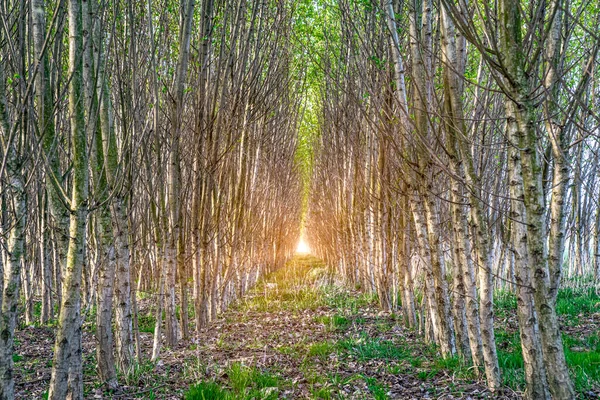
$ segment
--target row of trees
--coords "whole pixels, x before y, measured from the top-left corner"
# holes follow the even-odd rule
[[[26,324],[58,321],[48,399],[83,398],[81,343],[83,318],[95,307],[98,373],[110,389],[118,386],[118,373],[127,374],[140,359],[136,295],[141,290],[156,296],[156,323],[152,359],[158,359],[163,342],[172,347],[194,329],[201,329],[234,299],[240,296],[264,273],[281,265],[293,250],[300,226],[302,191],[295,158],[297,121],[302,106],[293,73],[299,67],[290,45],[294,4],[245,0],[159,1],[7,0],[0,7],[0,209],[0,265],[3,275],[0,327],[0,399],[12,399],[15,395],[13,360],[14,334],[22,306]],[[41,315],[34,314],[34,302],[41,300]],[[184,311],[193,308],[193,321]]]
[[[376,292],[383,309],[401,307],[407,326],[418,328],[446,357],[460,354],[484,371],[492,392],[501,385],[494,333],[493,288],[503,286],[516,291],[528,399],[572,399],[575,395],[565,360],[555,305],[565,268],[570,275],[597,281],[600,277],[600,220],[598,158],[598,37],[595,32],[600,16],[597,4],[589,1],[537,0],[533,1],[511,0],[464,2],[460,0],[362,1],[340,0],[323,12],[318,40],[323,77],[319,101],[320,135],[316,137],[316,155],[307,228],[312,248],[351,283]]]

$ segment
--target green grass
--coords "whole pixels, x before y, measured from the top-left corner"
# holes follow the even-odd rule
[[[449,374],[458,380],[472,381],[477,379],[476,370],[460,357],[440,358],[438,348],[434,345],[417,344],[403,338],[401,334],[390,337],[389,332],[395,325],[394,321],[363,316],[364,307],[377,307],[377,296],[370,294],[358,294],[324,283],[327,272],[322,263],[309,256],[292,260],[287,266],[268,275],[259,282],[250,297],[239,303],[242,309],[260,312],[298,312],[316,309],[325,306],[333,309],[333,315],[315,316],[313,321],[324,325],[330,339],[311,343],[306,339],[277,348],[280,353],[292,356],[299,364],[312,398],[319,399],[337,398],[339,388],[354,380],[364,381],[369,391],[368,398],[387,399],[389,390],[385,383],[365,373],[344,377],[332,375],[320,370],[322,362],[336,352],[340,355],[336,362],[345,363],[351,360],[361,363],[371,360],[382,360],[381,367],[393,374],[409,374],[425,381],[431,381],[441,374]],[[191,400],[204,399],[275,399],[281,396],[284,388],[290,388],[293,384],[272,373],[238,363],[234,363],[217,375],[215,380],[201,382],[191,387],[184,397]],[[519,336],[515,320],[517,304],[516,296],[507,290],[495,293],[495,312],[499,326],[496,330],[498,357],[504,384],[519,392],[525,389],[524,369]],[[600,384],[600,335],[588,333],[563,337],[566,358],[576,389],[580,393],[597,388]],[[560,289],[556,309],[564,324],[574,325],[600,309],[600,298],[594,289],[569,289]],[[377,331],[373,335],[385,334],[386,340],[365,334],[350,336],[361,324],[368,324]],[[145,322],[140,321],[140,328],[147,326],[153,330],[154,318],[150,314]],[[217,344],[226,342],[224,337]]]
[[[311,390],[311,393],[314,399],[318,399],[329,400],[333,398],[332,388],[328,387],[324,387],[322,388],[315,388]]]
[[[567,321],[577,324],[580,315],[591,314],[600,310],[600,295],[596,291],[594,287],[589,288],[576,289],[570,288],[564,288],[560,289],[557,298],[556,310],[559,315],[568,316]]]
[[[231,392],[224,389],[215,382],[211,381],[212,382],[201,382],[191,387],[186,393],[184,397],[185,400],[233,400],[234,398]]]
[[[515,294],[509,291],[505,290],[498,290],[494,295],[494,311],[496,316],[500,318],[505,318],[510,316],[514,314],[517,308],[517,299]]]
[[[525,386],[524,369],[524,364],[521,351],[519,333],[515,332],[509,333],[503,330],[496,330],[496,337],[498,357],[501,374],[504,384],[516,390],[523,390]]]
[[[388,392],[388,388],[380,383],[374,378],[370,377],[366,377],[365,380],[368,388],[373,396],[377,400],[385,400],[389,399]]]
[[[310,256],[305,257],[298,257],[289,262],[286,267],[269,274],[258,283],[249,298],[245,299],[244,308],[258,312],[268,312],[289,311],[296,312],[306,310],[314,310],[325,304],[322,291],[313,288],[315,282],[328,273],[321,261]]]
[[[594,381],[597,386],[600,385],[600,351],[580,352],[574,352],[567,349],[565,352],[566,361],[570,368],[572,377],[576,390],[580,392],[586,391],[590,389],[594,386]]]
[[[351,321],[343,315],[336,314],[332,316],[320,316],[315,318],[316,322],[319,322],[325,325],[329,331],[333,331],[344,330],[348,328],[351,323]]]
[[[374,359],[395,360],[411,359],[411,350],[391,341],[375,339],[363,335],[358,338],[342,340],[338,342],[338,348],[351,354],[359,360],[361,361]]]
[[[311,357],[325,358],[335,350],[335,346],[328,342],[322,342],[318,343],[314,343],[309,346],[308,351],[308,356]]]
[[[155,326],[156,322],[156,319],[154,315],[150,314],[143,315],[143,314],[138,316],[138,323],[139,331],[141,332],[150,333],[154,333]]]
[[[465,363],[463,359],[458,356],[453,356],[455,357],[439,358],[435,361],[431,367],[431,370],[435,372],[448,371],[452,372],[454,376],[460,379],[475,379],[474,372],[475,372],[470,366]]]
[[[256,368],[247,366],[237,362],[232,364],[223,372],[226,379],[226,385],[221,385],[215,381],[201,382],[191,387],[185,395],[185,400],[199,400],[220,399],[231,400],[235,399],[252,400],[272,400],[277,399],[280,388],[284,383],[279,377],[267,371],[263,371]]]
[[[571,335],[563,334],[563,343],[566,359],[576,391],[582,393],[600,385],[600,338],[596,332],[590,335]],[[508,332],[503,329],[496,329],[496,335],[499,363],[504,384],[516,390],[524,390],[525,386],[523,357],[521,351],[519,332],[515,331]],[[581,318],[598,311],[600,307],[600,297],[594,288],[575,289],[571,288],[561,288],[558,293],[556,310],[565,325],[574,326],[579,324]],[[516,312],[516,296],[512,293],[504,291],[497,293],[495,297],[495,309],[497,315],[507,317]]]
[[[580,393],[589,390],[595,386],[600,385],[600,346],[598,346],[598,336],[590,337],[584,340],[578,340],[563,334],[563,342],[566,360],[569,367],[576,391]],[[504,383],[508,386],[516,390],[523,390],[525,386],[523,357],[521,352],[520,341],[517,333],[510,335],[503,331],[497,330],[498,336],[511,337],[505,343],[505,347],[499,348],[498,352],[499,362]],[[595,347],[586,346],[586,343],[596,343]]]
[[[124,378],[124,382],[129,386],[143,386],[147,381],[151,381],[155,376],[154,372],[155,366],[154,362],[149,361],[139,363],[135,363],[132,367],[128,374]]]
[[[566,317],[564,322],[571,325],[579,323],[579,316],[589,314],[596,312],[600,309],[600,295],[593,286],[586,288],[561,288],[558,293],[556,307],[557,315]],[[500,290],[495,293],[494,304],[496,315],[501,318],[515,315],[517,308],[517,299],[514,293],[504,290]]]
[[[376,294],[366,293],[362,293],[358,295],[353,294],[334,286],[322,287],[324,294],[326,305],[332,308],[337,309],[340,313],[352,315],[358,313],[360,308],[371,305],[376,305],[378,301]]]

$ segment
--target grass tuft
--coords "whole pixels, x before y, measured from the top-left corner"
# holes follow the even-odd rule
[[[359,360],[381,359],[394,360],[411,359],[411,354],[410,350],[406,349],[391,341],[370,338],[363,335],[359,338],[342,340],[338,342],[338,346],[340,349],[348,352],[354,356]]]
[[[220,387],[216,382],[212,381],[210,382],[201,382],[193,386],[185,393],[184,398],[186,400],[233,400],[234,398],[230,392]]]

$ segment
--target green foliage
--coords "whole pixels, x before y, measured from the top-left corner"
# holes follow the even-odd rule
[[[328,342],[322,342],[318,343],[314,343],[309,347],[308,352],[308,357],[314,357],[325,358],[335,350],[335,346]]]
[[[375,378],[370,377],[366,377],[365,379],[367,386],[375,399],[378,400],[385,400],[389,398],[387,393],[388,391],[386,387],[378,382]]]
[[[351,314],[357,314],[360,308],[363,307],[377,304],[377,295],[370,293],[362,293],[357,295],[348,293],[332,286],[323,289],[325,296],[325,302],[327,306],[337,309],[340,313]]]
[[[594,287],[578,288],[574,288],[566,287],[559,290],[557,298],[556,310],[558,315],[562,315],[570,317],[565,322],[572,323],[577,323],[577,319],[572,318],[584,314],[590,314],[596,312],[600,306],[600,295]],[[507,317],[515,314],[517,307],[517,299],[515,294],[506,290],[500,290],[495,293],[494,305],[496,315],[500,317]]]
[[[286,266],[266,276],[254,289],[251,296],[245,299],[244,308],[259,312],[275,312],[285,310],[290,311],[313,310],[325,304],[323,292],[312,287],[315,282],[323,277],[327,272],[321,261],[311,256],[302,256],[292,260]]]
[[[579,338],[564,334],[563,341],[565,356],[577,392],[583,392],[590,389],[595,385],[600,385],[600,337],[596,334]],[[524,364],[518,332],[509,333],[499,329],[496,333],[498,345],[498,357],[504,384],[516,390],[521,390],[525,389]]]
[[[566,358],[576,390],[580,393],[590,389],[595,385],[600,385],[600,341],[597,335],[580,336],[563,334],[563,344]],[[516,390],[525,390],[524,365],[520,341],[519,332],[515,331],[508,332],[503,329],[496,329],[496,335],[499,363],[504,384]],[[598,311],[600,304],[600,297],[593,287],[579,288],[566,287],[559,289],[556,306],[557,314],[562,317],[564,324],[568,326],[574,326],[580,324],[581,318]],[[517,300],[514,293],[507,291],[500,291],[495,294],[495,312],[501,318],[509,318],[515,315],[517,306]]]
[[[184,396],[184,400],[233,400],[234,398],[230,392],[222,388],[215,382],[200,382],[189,389]]]
[[[576,338],[575,337],[563,335],[563,343],[565,351],[565,356],[567,363],[570,368],[572,377],[577,391],[582,392],[589,390],[595,385],[600,387],[600,336],[597,332],[588,336],[584,336]]]
[[[591,314],[598,311],[600,308],[600,295],[596,291],[594,287],[576,289],[572,288],[564,288],[560,289],[557,298],[557,304],[556,308],[559,315],[564,315],[569,316],[570,322],[577,322],[577,320],[572,317],[577,317],[582,314]]]
[[[144,315],[142,314],[138,316],[138,323],[139,331],[142,332],[149,333],[153,333],[155,328],[156,320],[155,316],[151,314],[148,314]]]
[[[337,314],[332,316],[320,316],[315,318],[316,321],[321,323],[325,325],[329,331],[343,330],[347,329],[351,322],[349,319],[342,315]]]
[[[431,367],[431,370],[436,372],[447,371],[451,371],[453,375],[461,379],[471,379],[475,378],[473,369],[465,363],[463,359],[458,356],[442,358],[437,359]]]
[[[411,350],[404,348],[395,343],[390,341],[371,338],[363,334],[361,337],[353,339],[346,339],[339,342],[338,347],[342,350],[347,351],[361,361],[373,359],[379,359],[396,360],[409,359],[411,356]]]
[[[517,299],[515,294],[507,290],[498,290],[494,295],[494,303],[495,313],[497,317],[504,318],[514,314],[517,308]]]
[[[240,363],[233,363],[226,371],[226,375],[237,399],[238,398],[255,398],[266,399],[277,398],[277,391],[266,389],[273,388],[277,388],[280,383],[279,378],[272,374],[250,367],[245,366]]]
[[[240,363],[233,363],[226,371],[227,376],[232,387],[236,392],[242,392],[249,384],[251,380],[253,371],[252,369],[245,367]]]
[[[218,399],[229,400],[237,399],[272,400],[278,398],[279,386],[283,383],[276,375],[250,367],[245,366],[240,363],[233,363],[226,369],[224,374],[227,379],[228,388],[220,385],[215,381],[201,382],[191,387],[185,395],[186,400]]]
[[[414,368],[419,368],[422,366],[423,362],[423,358],[420,357],[410,358],[410,365]]]
[[[424,381],[431,379],[435,374],[433,371],[429,370],[422,370],[417,373],[417,378]]]
[[[323,387],[321,388],[312,389],[311,391],[314,399],[322,399],[327,400],[331,399],[333,395],[332,392],[331,388],[327,387]]]
[[[150,381],[155,380],[155,376],[154,371],[155,364],[149,360],[141,363],[135,363],[129,372],[124,378],[125,383],[129,386],[144,386],[144,383]]]

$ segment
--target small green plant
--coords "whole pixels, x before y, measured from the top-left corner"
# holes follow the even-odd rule
[[[231,386],[235,392],[240,393],[244,391],[251,381],[252,369],[244,366],[240,362],[235,362],[229,367],[226,372],[229,382]]]
[[[366,293],[362,293],[357,296],[333,286],[321,288],[325,296],[325,302],[328,306],[339,310],[341,313],[350,315],[357,314],[360,308],[370,305],[373,305],[377,303],[377,298],[376,294]]]
[[[316,321],[325,325],[329,331],[344,330],[350,325],[350,320],[342,315],[336,314],[332,316],[320,316],[315,318]]]
[[[421,367],[423,363],[423,359],[421,357],[418,357],[410,359],[410,363],[412,367],[416,368],[420,368]]]
[[[139,315],[138,318],[138,323],[139,331],[142,332],[149,333],[153,333],[155,328],[156,320],[154,315],[150,314],[145,314],[147,315]]]
[[[376,400],[386,400],[389,398],[388,393],[388,389],[377,381],[374,377],[366,377],[365,380],[368,388],[371,392]]]
[[[576,340],[571,338],[564,338],[563,342],[565,346],[565,357],[568,365],[571,371],[571,374],[576,390],[580,392],[587,391],[593,388],[594,385],[600,385],[600,341],[598,335],[593,335],[585,339]]]
[[[338,342],[338,347],[342,350],[347,351],[355,356],[360,360],[378,359],[399,360],[411,358],[411,354],[410,350],[391,341],[376,339],[363,335],[360,338],[348,339]]]
[[[332,389],[329,387],[322,387],[320,388],[316,388],[311,390],[314,399],[322,399],[327,400],[331,399],[333,395],[332,393]]]
[[[417,373],[417,378],[421,380],[426,381],[430,379],[435,376],[436,373],[430,370],[422,370]]]
[[[186,400],[234,400],[235,397],[228,391],[222,388],[215,382],[211,381],[212,382],[201,382],[193,386],[185,393],[184,398]]]
[[[154,368],[154,363],[150,361],[147,361],[142,363],[135,363],[132,367],[129,372],[124,378],[125,383],[130,386],[137,386],[144,381],[153,374]]]
[[[233,389],[233,398],[238,399],[253,399],[272,400],[278,398],[279,387],[281,383],[278,377],[266,371],[262,371],[252,367],[245,366],[238,362],[232,364],[226,369],[225,373],[228,379],[229,386]]]
[[[377,324],[377,330],[382,333],[388,332],[393,329],[393,324],[389,322],[385,321],[378,321]]]
[[[507,290],[499,290],[494,295],[494,307],[496,315],[500,318],[505,318],[511,315],[513,315],[517,307],[517,299],[515,294]]]
[[[308,357],[317,357],[322,358],[326,357],[334,351],[334,347],[331,343],[327,342],[322,342],[318,343],[314,343],[309,347],[308,352]]]
[[[466,363],[465,361],[458,356],[453,356],[455,357],[438,358],[435,362],[432,367],[432,371],[440,371],[444,370],[452,372],[456,376],[461,379],[467,379],[474,378],[473,374],[474,372]]]
[[[558,314],[570,317],[568,322],[573,323],[578,323],[578,318],[580,315],[591,314],[597,311],[600,306],[600,296],[592,286],[588,288],[577,289],[571,288],[563,288],[558,291],[556,310]]]

